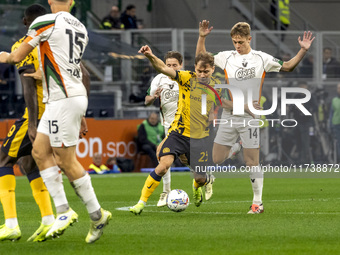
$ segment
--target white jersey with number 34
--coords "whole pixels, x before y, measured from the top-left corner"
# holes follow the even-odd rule
[[[54,101],[68,97],[81,96],[86,96],[86,90],[82,82],[82,73],[80,67],[80,62],[88,42],[88,35],[85,26],[77,19],[68,12],[57,12],[59,13],[43,15],[34,20],[29,29],[25,42],[29,44],[33,47],[39,46],[40,65],[43,72],[44,98],[44,102]]]

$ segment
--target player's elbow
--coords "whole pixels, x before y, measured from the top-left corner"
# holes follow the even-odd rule
[[[24,59],[22,58],[16,54],[10,54],[7,60],[7,63],[10,64],[16,64],[22,61]]]
[[[284,62],[280,71],[287,72],[291,72],[295,69],[295,65],[292,64],[288,62]]]

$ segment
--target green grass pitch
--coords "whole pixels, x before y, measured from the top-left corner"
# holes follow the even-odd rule
[[[253,197],[249,178],[217,178],[214,187],[214,194],[211,200],[196,208],[192,202],[185,212],[175,213],[165,208],[159,208],[155,206],[162,190],[162,184],[158,187],[141,215],[136,216],[123,209],[134,204],[138,201],[147,174],[127,174],[92,176],[92,181],[98,198],[103,208],[110,210],[113,214],[113,218],[99,241],[89,245],[84,242],[89,226],[89,219],[85,208],[73,191],[68,181],[64,179],[65,187],[71,207],[79,214],[79,222],[65,231],[59,239],[51,240],[41,243],[26,243],[27,238],[39,227],[40,213],[33,199],[27,179],[23,177],[17,178],[16,198],[19,223],[22,233],[22,239],[16,242],[4,241],[0,243],[0,254],[149,254],[290,254],[340,254],[340,195],[339,191],[340,179],[285,179],[265,178],[264,192],[263,196],[265,212],[259,215],[246,215]],[[192,180],[189,173],[172,173],[172,188],[182,188],[192,197]],[[4,222],[2,207],[0,208],[1,222]]]

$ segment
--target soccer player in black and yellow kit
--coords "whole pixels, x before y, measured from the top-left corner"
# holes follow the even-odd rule
[[[177,157],[183,154],[187,157],[190,166],[195,170],[201,166],[205,166],[209,163],[210,151],[208,151],[209,121],[209,114],[213,106],[215,97],[214,93],[220,93],[220,89],[214,90],[216,84],[220,83],[218,79],[212,77],[214,70],[214,59],[212,55],[208,53],[199,54],[195,59],[195,72],[185,71],[178,71],[166,66],[164,62],[155,56],[152,52],[149,46],[142,46],[139,52],[144,54],[149,60],[155,69],[175,80],[179,85],[179,96],[178,107],[175,118],[170,127],[169,132],[160,150],[159,156],[160,160],[158,166],[150,174],[145,182],[139,202],[134,206],[130,208],[130,212],[136,214],[140,214],[144,208],[147,201],[150,196],[159,184],[162,177]],[[195,171],[193,184],[194,198],[195,205],[199,207],[202,201],[202,186],[210,181],[208,176],[205,171]],[[206,111],[202,113],[203,97],[204,93],[206,96]]]
[[[37,231],[27,241],[44,241],[46,232],[48,231],[54,222],[54,217],[49,194],[44,184],[37,167],[31,155],[32,143],[35,139],[38,122],[46,108],[42,102],[43,94],[41,81],[37,81],[30,77],[25,77],[24,74],[33,73],[39,69],[38,52],[35,48],[24,60],[16,65],[19,72],[21,81],[23,88],[25,102],[27,107],[24,114],[21,119],[17,120],[11,128],[1,147],[0,156],[0,197],[5,216],[5,224],[0,227],[0,240],[17,240],[21,238],[21,233],[18,222],[17,217],[15,195],[15,189],[16,183],[13,169],[13,165],[17,162],[19,158],[22,160],[21,164],[26,173],[32,189],[33,196],[40,209],[42,220],[41,224]],[[37,17],[47,13],[46,9],[41,5],[33,4],[25,10],[24,23],[27,28]],[[14,52],[21,44],[25,38],[24,36],[11,47]]]

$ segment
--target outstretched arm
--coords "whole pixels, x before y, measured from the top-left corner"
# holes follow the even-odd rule
[[[161,93],[163,89],[159,88],[157,88],[157,89],[154,94],[155,95],[147,95],[145,98],[145,105],[148,106],[154,103],[156,99],[158,99],[159,98]]]
[[[18,49],[14,51],[11,53],[4,52],[0,52],[0,63],[1,63],[15,64],[21,62],[34,48],[30,45],[27,43],[23,42]]]
[[[163,61],[155,56],[152,52],[151,48],[147,45],[143,46],[142,46],[138,52],[143,54],[148,58],[150,62],[157,71],[166,75],[172,78],[175,78],[176,76],[176,71],[169,67],[167,67]]]
[[[310,31],[306,32],[305,30],[302,41],[299,35],[298,40],[301,48],[297,54],[290,60],[286,62],[284,62],[282,66],[280,71],[288,72],[292,72],[295,68],[300,62],[306,54],[315,38],[316,37],[312,37],[312,33]]]
[[[210,34],[210,33],[213,28],[214,27],[210,27],[209,29],[209,21],[205,20],[203,20],[203,21],[199,23],[199,37],[197,43],[196,52],[196,56],[200,53],[204,53],[206,52],[205,43],[206,36]]]

